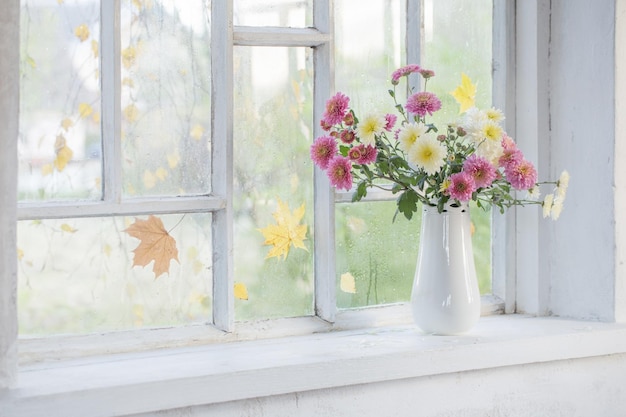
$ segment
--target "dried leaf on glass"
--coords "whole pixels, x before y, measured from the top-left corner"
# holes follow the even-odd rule
[[[170,264],[172,260],[179,262],[176,241],[165,228],[161,219],[151,214],[147,220],[135,219],[134,223],[124,230],[129,235],[140,240],[139,245],[133,251],[134,255],[133,266],[146,266],[154,260],[153,269],[156,278],[165,273],[169,273]]]

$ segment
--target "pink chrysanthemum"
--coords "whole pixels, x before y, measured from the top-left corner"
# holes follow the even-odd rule
[[[523,160],[519,163],[508,167],[505,171],[506,180],[517,190],[528,190],[535,186],[537,179],[537,172],[532,163],[526,160]]]
[[[375,147],[370,145],[359,144],[359,145],[352,147],[348,152],[348,158],[353,162],[359,164],[369,164],[375,162],[377,155],[377,151]]]
[[[468,201],[471,199],[472,195],[476,188],[476,186],[472,177],[469,173],[464,172],[460,172],[450,176],[450,184],[447,190],[451,198],[461,201]]]
[[[353,130],[347,129],[340,132],[340,138],[343,143],[349,144],[353,142],[355,140],[356,136]]]
[[[406,106],[406,110],[410,113],[418,115],[424,117],[427,113],[432,116],[432,114],[441,108],[441,102],[434,93],[427,92],[419,92],[410,96],[407,100]]]
[[[361,158],[364,147],[362,144],[360,144],[349,149],[348,153],[347,155],[350,160],[356,163],[358,163],[359,159]]]
[[[396,70],[392,73],[392,76],[391,81],[393,85],[397,85],[398,84],[401,77],[406,76],[410,74],[415,72],[419,72],[421,69],[418,65],[414,64],[412,64],[400,68]]]
[[[337,144],[335,139],[329,136],[321,136],[315,140],[315,142],[311,145],[310,152],[311,158],[315,164],[319,166],[323,170],[327,169],[330,162],[337,154],[338,149]]]
[[[499,166],[504,168],[506,170],[513,166],[517,165],[524,160],[523,153],[518,149],[516,144],[512,138],[505,133],[502,138],[501,143],[503,150],[503,154],[499,157],[498,162]]]
[[[390,132],[393,128],[394,127],[397,120],[397,116],[393,114],[386,114],[385,117],[386,122],[385,129],[386,130]]]
[[[504,150],[513,150],[517,149],[517,145],[511,137],[509,137],[505,132],[502,137],[501,143]]]
[[[320,125],[323,130],[328,132],[329,131],[331,130],[332,126],[332,124],[329,124],[325,119],[321,119],[323,120],[320,120]]]
[[[488,160],[475,154],[472,154],[467,158],[463,164],[463,171],[471,175],[474,181],[476,188],[480,188],[489,187],[496,178],[496,169]]]
[[[349,97],[340,92],[338,92],[326,102],[326,107],[325,112],[323,115],[323,120],[328,124],[333,125],[341,123],[348,110],[349,101]]]
[[[505,168],[503,169],[508,170],[520,164],[524,159],[523,153],[519,149],[515,148],[504,148],[503,154],[499,157],[498,162],[499,166]]]
[[[361,156],[358,161],[359,164],[369,164],[375,162],[377,157],[377,150],[374,146],[370,145],[365,146],[361,145],[363,148],[361,152]]]
[[[342,189],[348,191],[352,188],[351,162],[348,158],[341,156],[336,156],[329,162],[327,173],[331,183],[335,188]]]

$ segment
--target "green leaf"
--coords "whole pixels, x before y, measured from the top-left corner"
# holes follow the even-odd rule
[[[411,220],[412,216],[417,210],[417,205],[419,198],[416,192],[412,189],[408,189],[400,195],[397,202],[398,204],[398,210],[405,215],[408,220]]]
[[[358,184],[357,188],[353,194],[352,198],[352,202],[356,202],[359,201],[367,195],[367,185],[366,181],[362,181]]]

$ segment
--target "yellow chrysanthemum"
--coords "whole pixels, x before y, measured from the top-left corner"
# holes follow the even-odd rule
[[[444,192],[450,187],[451,183],[450,179],[449,178],[445,178],[447,179],[444,179],[440,186],[439,190],[442,194]]]
[[[369,144],[374,145],[376,135],[381,134],[384,130],[386,125],[386,121],[383,115],[372,114],[367,116],[359,122],[358,126],[356,129],[357,136],[360,138],[361,143],[368,145]]]
[[[408,157],[409,161],[425,171],[428,175],[433,175],[437,173],[445,163],[446,153],[446,148],[439,142],[434,134],[428,133],[419,138],[419,140],[415,142],[414,146],[410,149]]]
[[[497,123],[489,121],[490,122],[485,123],[482,129],[482,137],[490,141],[497,141],[499,144],[502,138],[503,130]]]

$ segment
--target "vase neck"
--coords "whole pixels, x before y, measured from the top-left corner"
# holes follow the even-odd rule
[[[469,213],[469,204],[466,202],[459,203],[455,203],[449,204],[444,205],[442,213]],[[424,212],[433,213],[439,213],[437,206],[432,206],[424,204],[423,207]]]

